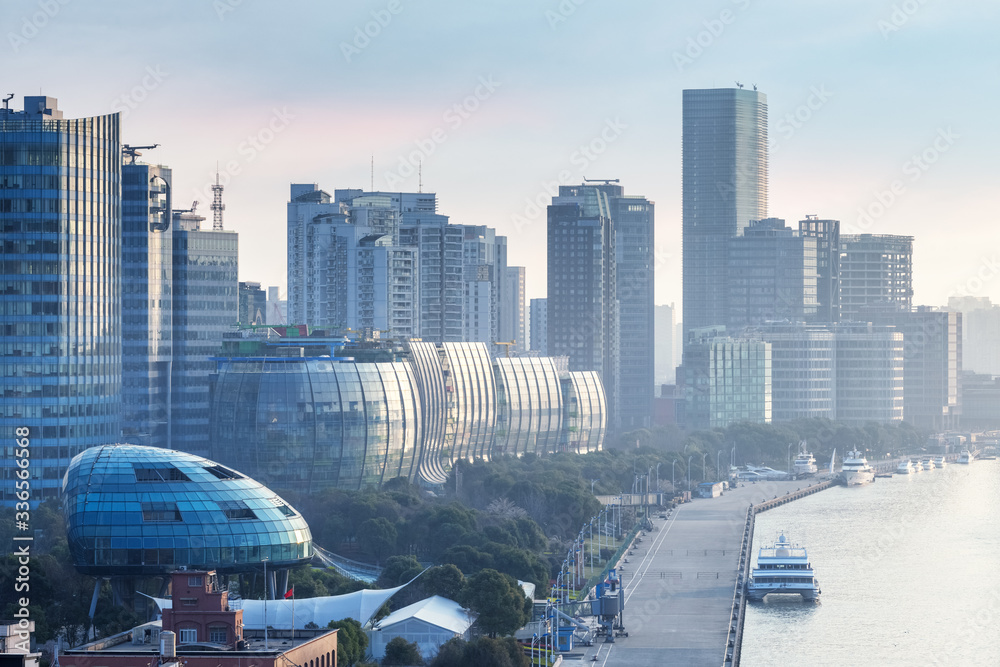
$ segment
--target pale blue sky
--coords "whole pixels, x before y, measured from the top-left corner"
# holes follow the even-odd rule
[[[166,3],[68,0],[4,1],[0,63],[3,93],[44,94],[56,97],[67,116],[95,115],[125,108],[124,141],[163,144],[146,158],[174,167],[176,207],[203,201],[217,161],[235,166],[226,193],[226,227],[240,232],[240,279],[285,285],[285,207],[290,182],[318,182],[323,188],[370,187],[370,157],[375,156],[375,188],[416,190],[416,175],[397,181],[400,162],[423,146],[423,190],[438,192],[440,210],[455,222],[492,225],[509,237],[510,262],[527,266],[529,297],[545,295],[545,208],[534,211],[528,201],[547,199],[544,185],[560,178],[620,178],[628,193],[644,194],[657,203],[657,303],[680,303],[680,105],[682,89],[756,83],[768,96],[772,146],[769,212],[794,224],[807,213],[841,220],[845,227],[857,227],[859,207],[879,212],[878,193],[896,188],[895,201],[864,224],[869,232],[915,235],[916,302],[938,305],[959,291],[1000,300],[1000,233],[997,190],[1000,4],[990,1],[907,0],[648,2],[599,0],[477,1],[266,2],[262,0],[184,0]],[[348,59],[343,50],[366,25],[375,36]],[[602,152],[586,156],[579,148],[592,142]],[[926,151],[926,170],[908,161]],[[471,112],[452,110],[466,100]]]

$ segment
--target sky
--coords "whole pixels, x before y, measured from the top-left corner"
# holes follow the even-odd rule
[[[1000,231],[997,192],[1000,92],[1000,2],[938,0],[719,0],[698,3],[613,0],[340,1],[186,0],[156,3],[119,0],[4,0],[0,26],[0,93],[15,93],[11,108],[22,108],[24,94],[55,96],[67,118],[121,112],[124,141],[134,145],[161,144],[139,159],[173,168],[175,208],[188,208],[195,199],[207,217],[217,163],[225,190],[225,227],[240,233],[240,279],[285,287],[286,207],[290,183],[318,183],[322,189],[357,188],[437,192],[440,211],[456,223],[489,225],[508,236],[509,264],[526,266],[528,298],[545,296],[545,207],[558,184],[617,177],[627,193],[644,195],[656,203],[656,303],[681,303],[681,90],[755,84],[768,98],[770,125],[769,214],[794,224],[808,214],[841,220],[844,232],[913,235],[915,304],[944,305],[950,295],[986,296],[1000,303]]]

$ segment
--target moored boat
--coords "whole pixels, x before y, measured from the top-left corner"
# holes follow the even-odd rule
[[[752,600],[761,600],[768,594],[796,594],[807,600],[815,600],[821,593],[818,581],[815,576],[805,548],[789,542],[785,535],[781,534],[775,543],[761,548],[758,554],[757,565],[753,570],[747,584],[747,595]]]

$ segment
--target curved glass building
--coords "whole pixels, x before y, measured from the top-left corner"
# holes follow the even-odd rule
[[[437,345],[432,342],[411,341],[409,345],[410,361],[419,390],[420,402],[423,408],[423,416],[420,443],[419,474],[422,479],[433,484],[443,484],[447,480],[450,458],[446,468],[444,460],[446,414],[447,401],[444,374]]]
[[[597,371],[580,371],[569,373],[567,378],[563,378],[565,411],[566,417],[564,430],[564,450],[582,453],[601,450],[608,423],[607,405],[604,389]]]
[[[276,487],[314,491],[326,488],[358,489],[375,486],[400,475],[413,481],[419,461],[417,454],[422,413],[412,366],[402,362],[360,363],[329,357],[253,357],[222,360],[214,386],[211,433],[212,456]]]
[[[183,567],[233,573],[258,569],[265,560],[276,569],[306,562],[314,555],[310,530],[301,515],[272,491],[245,475],[201,457],[166,449],[132,445],[106,445],[85,450],[71,461],[63,480],[64,511],[69,545],[76,570],[95,576],[155,576]]]
[[[494,454],[512,455],[543,454],[558,451],[563,419],[562,389],[557,368],[551,358],[545,357],[498,358],[495,363],[497,387],[498,417]]]
[[[0,108],[0,225],[3,254],[0,289],[0,425],[8,435],[21,426],[30,428],[32,500],[37,501],[57,497],[61,478],[72,457],[89,447],[116,441],[120,435],[120,417],[122,340],[120,328],[121,164],[119,114],[64,120],[53,97],[25,96],[23,113]],[[0,490],[0,502],[11,507],[16,502],[14,485],[6,482]],[[3,480],[13,480],[14,457],[6,456],[0,464]]]
[[[449,402],[446,433],[450,436],[451,462],[463,459],[469,461],[488,460],[492,453],[496,414],[496,385],[492,365],[493,361],[485,343],[470,342],[466,343],[443,343],[442,348],[446,390]]]

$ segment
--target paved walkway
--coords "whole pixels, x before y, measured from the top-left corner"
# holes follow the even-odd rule
[[[582,663],[607,667],[662,667],[672,665],[719,667],[723,662],[742,533],[748,505],[807,486],[805,481],[760,482],[729,491],[719,498],[694,500],[681,506],[666,520],[654,519],[654,530],[647,533],[624,566],[626,601],[623,618],[629,637],[618,638],[614,644],[605,644],[601,638],[582,655]]]

